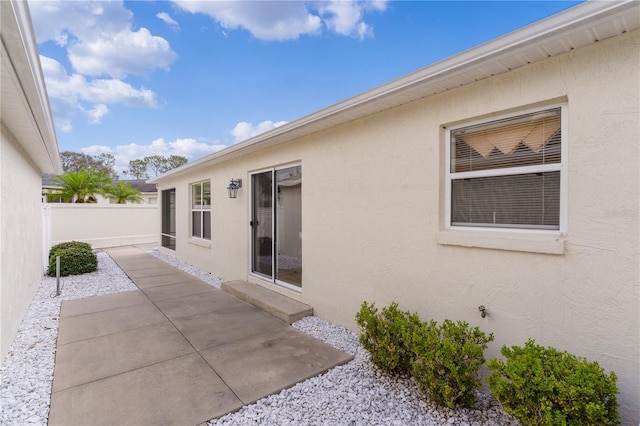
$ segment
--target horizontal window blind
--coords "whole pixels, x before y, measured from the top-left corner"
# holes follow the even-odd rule
[[[560,219],[561,142],[561,108],[556,108],[519,116],[457,129],[451,131],[450,184],[451,226],[469,226],[536,229],[559,229]]]
[[[561,155],[560,108],[526,115],[517,118],[498,121],[480,125],[467,127],[453,131],[451,137],[451,173],[503,168],[560,163]]]
[[[558,229],[559,223],[560,199],[560,172],[539,173],[452,180],[452,225],[463,226],[477,226],[512,227],[538,229]]]

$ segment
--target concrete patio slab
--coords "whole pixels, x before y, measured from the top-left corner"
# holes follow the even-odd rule
[[[141,289],[145,289],[149,287],[160,286],[177,283],[191,281],[197,279],[191,275],[178,270],[174,270],[173,272],[158,276],[132,278],[132,281]]]
[[[281,321],[249,305],[242,303],[220,310],[200,315],[177,319],[172,322],[198,351],[210,347],[257,335],[279,328],[288,326]]]
[[[115,308],[151,303],[147,297],[139,290],[122,292],[67,301],[61,305],[61,318],[90,313],[98,312]]]
[[[134,258],[137,256],[141,258],[151,257],[145,253],[140,249],[136,247],[132,246],[125,246],[123,247],[117,247],[109,248],[105,250],[113,259],[117,261],[117,259],[122,258]]]
[[[194,353],[133,371],[79,386],[59,392],[55,392],[52,396],[49,426],[90,425],[130,425],[134,426],[155,425],[199,425],[213,418],[241,408],[242,403],[198,354]]]
[[[183,355],[194,352],[193,347],[168,321],[136,329],[58,346],[53,384],[52,388],[54,392],[129,371]]]
[[[168,265],[156,268],[138,268],[136,262],[146,266],[153,264],[151,256],[134,247],[109,250],[126,274],[138,276],[133,280],[141,290],[64,302],[62,307],[50,410],[49,425],[154,425],[158,424],[201,425],[209,420],[237,410],[245,403],[252,402],[351,359],[348,355],[294,329],[279,319],[226,293]]]
[[[208,284],[200,280],[193,278],[192,280],[185,282],[160,286],[149,287],[142,290],[151,301],[156,302],[167,299],[209,292],[215,290],[215,288]]]
[[[87,339],[135,329],[166,321],[165,315],[155,306],[151,303],[147,301],[147,303],[80,315],[62,318],[60,320],[57,344],[61,345]]]
[[[212,291],[186,296],[169,299],[156,302],[157,305],[169,319],[173,320],[212,312],[230,307],[239,304],[244,303],[236,298],[227,294],[220,290],[213,288]]]
[[[154,258],[139,260],[128,260],[122,259],[116,262],[121,268],[125,268],[129,271],[135,270],[146,269],[157,267],[162,267],[167,265],[166,263],[158,259]]]
[[[128,276],[133,279],[136,278],[141,278],[156,277],[161,276],[167,274],[175,273],[175,269],[169,265],[163,265],[165,266],[152,267],[141,269],[134,270],[130,270],[123,268]]]
[[[250,404],[265,396],[292,386],[301,381],[322,373],[333,367],[350,361],[353,357],[291,327],[284,327],[262,333],[256,336],[200,351],[204,358],[245,404]]]

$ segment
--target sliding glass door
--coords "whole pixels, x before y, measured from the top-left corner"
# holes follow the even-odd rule
[[[251,222],[252,230],[252,272],[271,278],[273,277],[273,172],[269,171],[252,175],[252,218]]]
[[[294,166],[253,174],[252,180],[252,272],[267,277],[273,281],[283,285],[301,288],[302,284],[302,228],[301,207],[302,175],[301,166]]]

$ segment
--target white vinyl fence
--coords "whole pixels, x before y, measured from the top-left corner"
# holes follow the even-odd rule
[[[148,243],[158,243],[160,232],[160,212],[157,205],[105,204],[46,203],[45,203],[44,202],[42,215],[43,221],[43,259],[45,266],[48,262],[48,252],[51,246],[61,242],[74,240],[90,243],[94,249]]]

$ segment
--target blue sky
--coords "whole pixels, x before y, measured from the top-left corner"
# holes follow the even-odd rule
[[[77,1],[30,1],[29,3],[61,152],[67,150],[93,154],[108,152],[116,157],[116,172],[122,176],[130,160],[154,154],[185,156],[191,161],[285,123],[289,122],[570,7],[580,2],[539,1],[346,1],[241,1],[121,1],[99,2]]]

